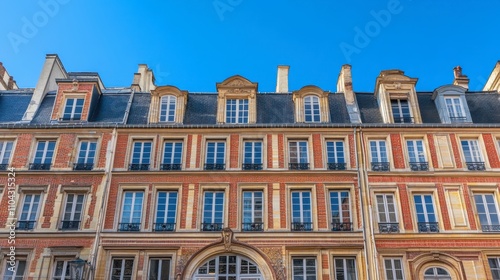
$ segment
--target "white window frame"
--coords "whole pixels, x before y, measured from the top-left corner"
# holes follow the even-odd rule
[[[135,140],[137,141],[133,141],[130,163],[133,164],[150,164],[151,162],[151,156],[153,152],[153,142],[149,140]],[[149,155],[147,158],[147,162],[144,162],[145,157],[145,153],[144,151],[146,143],[150,145],[150,150]],[[134,157],[135,152],[136,144],[140,144],[140,146],[139,157],[137,158]],[[134,162],[134,161],[138,161],[139,162]]]
[[[183,141],[165,141],[163,147],[163,154],[162,163],[165,164],[182,164],[183,145]],[[168,151],[167,150],[167,144],[172,144],[172,149]],[[178,149],[180,145],[180,155],[177,151],[177,147]],[[167,154],[170,158],[167,162]],[[176,155],[178,154],[178,158]]]
[[[344,276],[343,280],[356,280],[357,278],[357,267],[356,258],[354,257],[334,257],[333,261],[334,267],[334,279],[338,279],[337,276],[338,271],[339,269],[337,266],[337,260],[342,261],[342,266],[341,270],[343,271],[344,275]],[[348,270],[347,266],[347,262],[348,260],[353,261],[354,267],[354,276],[355,278],[353,279],[347,274]]]
[[[83,140],[81,141],[80,141],[77,155],[78,155],[77,159],[77,163],[90,164],[94,164],[97,150],[97,142],[92,140]],[[87,143],[87,149],[83,150],[84,152],[83,158],[82,156],[81,158],[82,147],[84,143]],[[93,149],[90,147],[94,145]],[[93,157],[91,154],[93,151]],[[81,159],[83,159],[83,162],[81,162]]]
[[[205,163],[208,164],[225,164],[226,160],[226,142],[223,140],[217,140],[215,141],[211,140],[206,142],[206,152]],[[214,145],[213,159],[209,157],[209,147],[210,145]],[[222,145],[223,152],[222,157],[218,157],[218,152],[217,150],[221,147],[218,147]],[[223,161],[221,162],[217,162],[221,160]]]
[[[244,141],[243,150],[243,155],[244,153],[243,159],[243,163],[246,164],[263,164],[263,145],[262,141],[256,140],[246,140],[248,141]],[[250,157],[247,157],[247,144],[250,144]],[[258,154],[256,150],[258,148],[257,145],[258,143],[260,146],[260,155],[256,156]],[[260,162],[256,162],[256,158],[260,158]],[[250,161],[249,163],[247,160],[248,158]]]
[[[321,114],[320,99],[318,96],[314,95],[306,95],[308,96],[304,96],[304,122],[310,123],[314,123],[321,122]]]
[[[429,267],[425,269],[424,274],[424,280],[445,280],[449,279],[450,280],[452,279],[450,274],[448,270],[442,267],[432,266],[434,267]],[[446,275],[440,275],[437,273],[437,269],[441,269],[445,271],[448,274]],[[432,269],[433,275],[426,275],[426,272],[430,270]]]
[[[57,142],[56,140],[40,140],[36,142],[35,153],[33,160],[33,163],[40,164],[51,164],[53,160],[56,148]],[[37,162],[37,153],[42,151],[42,155],[40,159],[40,162]],[[54,149],[49,151],[49,147],[52,142],[54,143]],[[53,154],[49,157],[46,155],[51,152]],[[50,158],[50,162],[46,162],[48,158]],[[40,144],[44,145],[42,146],[44,147],[40,147]]]
[[[308,142],[307,140],[290,140],[289,142],[288,140],[289,154],[289,163],[309,163],[309,159]],[[304,159],[308,160],[305,162],[301,161]],[[293,152],[296,156],[292,157]],[[305,157],[304,155],[305,152]]]
[[[461,143],[462,151],[464,155],[464,158],[466,163],[471,162],[484,162],[484,159],[482,155],[480,145],[478,139],[461,139]],[[469,161],[467,160],[470,159]]]
[[[144,191],[127,190],[123,192],[122,197],[122,202],[120,216],[120,223],[138,223],[142,225],[142,219],[144,203],[145,194]],[[130,205],[130,213],[128,217],[124,216],[125,200],[128,194],[132,194],[132,201]],[[137,211],[136,203],[137,195],[142,193],[142,197],[138,208],[140,211],[139,220],[138,222],[134,222],[134,217],[133,213]]]
[[[67,193],[66,195],[63,213],[62,214],[62,221],[81,221],[84,214],[85,208],[85,194],[81,193]],[[78,199],[80,196],[82,197],[80,213],[79,214],[79,218],[75,219],[76,214],[77,216],[76,208],[78,204]],[[70,203],[70,197],[72,194],[73,198],[71,202],[72,206],[69,212],[70,219],[65,219],[67,213],[68,203]]]
[[[243,190],[242,195],[242,223],[264,223],[264,192],[261,190]],[[261,208],[260,213],[260,217],[258,214],[258,210],[255,209],[259,202]],[[250,209],[245,209],[246,203],[245,202],[249,201]],[[250,222],[245,220],[249,217],[245,217],[248,212],[250,215]],[[260,193],[260,197],[257,196],[257,193]],[[245,194],[250,194],[250,197],[249,197]]]
[[[371,140],[369,141],[370,147],[370,158],[372,163],[389,163],[389,153],[387,145],[386,140]],[[375,147],[375,150],[371,149]],[[371,145],[374,144],[376,145]]]
[[[65,106],[64,106],[62,119],[65,120],[81,120],[85,99],[83,98],[73,97],[75,98],[66,98],[65,102]],[[70,114],[65,112],[67,108],[71,108]],[[68,105],[68,103],[71,99],[74,103],[72,105]],[[77,105],[77,104],[80,99],[82,102],[81,106]],[[78,113],[76,108],[80,108],[80,112]],[[68,114],[69,114],[69,118],[65,117]]]
[[[248,123],[249,117],[249,100],[247,99],[227,99],[226,102],[226,123],[231,123],[235,124],[242,123]],[[233,106],[235,107],[233,111]],[[231,115],[234,113],[234,116]]]
[[[500,213],[496,197],[494,193],[473,193],[475,208],[476,206],[477,215],[479,220],[479,224],[483,227],[484,226],[490,226],[497,225],[500,229]],[[492,209],[487,205],[491,204],[486,201],[486,196],[491,196],[493,200],[493,205],[489,205],[493,207],[494,207],[494,213],[490,213]],[[485,216],[487,220],[487,224],[482,225],[484,224],[481,222],[481,215],[485,215]],[[484,213],[481,213],[480,214],[478,204],[481,203],[485,211]],[[495,224],[492,220],[492,216],[493,216],[496,215],[497,223]],[[479,195],[481,197],[481,201],[480,202],[476,199]]]
[[[345,145],[343,140],[328,140],[326,141],[327,159],[327,163],[341,163],[347,164],[345,149]],[[339,148],[336,143],[341,143],[341,147]],[[344,155],[341,157],[339,157],[339,153],[340,154]],[[333,161],[329,162],[332,157]],[[343,160],[339,162],[339,158]],[[329,144],[332,143],[332,145]]]
[[[292,223],[302,223],[302,224],[306,223],[311,224],[311,230],[314,228],[313,217],[312,190],[292,190],[290,193],[290,207],[291,215],[290,215]],[[294,194],[298,194],[299,204],[297,205],[298,207],[299,216],[295,216],[294,205],[295,207],[294,200]],[[308,202],[309,206],[309,210],[305,210],[304,207]],[[304,194],[308,194],[308,196],[304,196]]]
[[[407,99],[403,99],[397,98],[399,99],[392,99],[390,100],[393,120],[394,123],[413,123],[413,119],[412,112],[409,100]],[[403,102],[406,103],[406,107],[408,111],[408,116],[405,116],[405,114],[404,109],[403,111],[404,106]],[[410,122],[406,122],[404,118],[409,118]],[[396,106],[395,107],[393,102],[395,102]],[[396,113],[395,109],[398,109]],[[399,121],[397,121],[397,118],[399,118]],[[397,116],[396,115],[397,112]]]
[[[8,268],[12,268],[11,267],[8,261],[4,261],[5,264],[4,269],[3,275],[3,280],[23,280],[27,270],[28,266],[27,260],[25,259],[19,259],[19,256],[16,255],[14,270],[16,272],[8,276],[7,273],[13,272]],[[24,267],[21,275],[18,275],[19,269],[18,270],[19,264],[20,262],[24,262]],[[7,260],[7,259],[8,258],[4,259]]]
[[[461,98],[457,96],[446,96],[448,97],[444,97],[444,105],[445,103],[447,113],[451,123],[462,122],[468,121],[467,120],[467,115],[466,115],[464,107],[462,103],[462,98]],[[457,118],[455,122],[454,118]]]
[[[11,155],[12,155],[12,151],[14,144],[14,142],[13,141],[5,140],[4,141],[0,141],[0,164],[9,164]]]
[[[410,163],[424,163],[428,162],[427,159],[425,147],[425,142],[421,139],[408,139],[406,140],[408,155],[408,159]]]
[[[293,263],[291,264],[292,270],[292,279],[297,280],[308,280],[313,279],[310,277],[314,276],[314,280],[318,279],[317,278],[317,270],[318,272],[317,265],[317,258],[315,257],[292,257],[291,262]],[[308,275],[307,273],[308,269],[306,268],[310,267],[308,268],[312,267],[307,265],[307,260],[313,260],[314,262],[314,268],[315,274],[313,275]],[[303,263],[302,264],[301,266],[295,266],[294,263],[295,260],[299,260]],[[296,273],[296,268],[302,268],[303,275],[298,275],[297,271]]]
[[[206,190],[203,194],[203,197],[202,220],[204,224],[209,223],[213,224],[217,223],[220,223],[224,224],[225,212],[224,214],[225,208],[225,191],[210,190]],[[209,212],[210,213],[210,217],[207,216],[204,209],[205,209],[205,205],[207,201],[207,197],[205,196],[209,193],[213,194],[211,201],[211,208]],[[222,194],[222,202],[221,204],[216,204],[217,196],[217,194]],[[217,205],[220,205],[222,210],[220,217],[219,217],[215,214],[219,212],[215,210]],[[217,221],[219,218],[222,220],[218,222]]]
[[[401,258],[389,257],[391,258],[384,258],[384,268],[386,280],[405,280],[403,261]],[[396,262],[399,262],[400,269],[396,269]],[[401,276],[402,277],[397,277],[398,271],[400,272]],[[391,278],[389,273],[391,272],[392,276]],[[388,267],[388,266],[388,261],[390,265],[390,267]]]
[[[488,265],[490,269],[491,275],[493,280],[500,280],[500,257],[488,257]],[[493,261],[494,262],[496,267],[492,267],[491,265]],[[496,273],[493,272],[496,271]]]
[[[23,202],[21,206],[19,218],[19,221],[35,222],[34,227],[36,227],[36,223],[38,219],[39,214],[41,207],[42,202],[43,204],[43,194],[40,192],[35,193],[29,192],[30,193],[25,193],[23,198]],[[25,213],[23,210],[27,202],[27,196],[31,196],[29,203],[28,201],[29,207],[27,212],[27,216],[24,220],[22,218]],[[37,201],[36,209],[34,209],[34,204],[35,204],[34,200],[36,196],[39,196],[38,203]],[[34,213],[34,218],[33,216]]]
[[[119,280],[130,279],[134,279],[134,274],[135,258],[131,257],[117,257],[111,259],[110,279],[113,279],[113,271],[119,269],[120,271]],[[126,279],[124,274],[125,272],[125,265],[127,261],[132,261],[132,272],[131,270],[130,278],[129,279],[127,274],[127,278]],[[117,260],[121,260],[121,264],[119,268],[115,268],[114,265],[114,261]]]
[[[398,218],[396,199],[394,194],[392,193],[377,193],[375,194],[375,198],[377,205],[377,218],[379,223],[399,223]],[[394,220],[391,219],[391,212],[389,208],[389,206],[388,197],[392,197],[392,204],[394,208]],[[382,204],[380,204],[378,198],[379,196],[382,197]],[[385,221],[381,221],[380,217],[384,215]],[[380,206],[382,206],[384,212],[380,212]]]
[[[339,219],[335,223],[345,223],[344,220],[348,218],[348,223],[352,224],[353,220],[353,216],[351,204],[351,196],[349,190],[341,189],[333,189],[329,191],[329,200],[330,210],[331,222],[334,224],[334,218]],[[344,217],[345,214],[343,208],[344,203],[343,200],[347,198],[348,210],[348,217]],[[338,217],[334,217],[334,209],[333,210],[334,205],[338,206]],[[347,194],[347,197],[344,197],[344,194]],[[336,194],[336,197],[331,195]]]
[[[163,257],[155,257],[149,259],[148,276],[147,280],[148,279],[163,279],[164,275],[162,275],[162,269],[164,265],[165,262],[168,262],[168,273],[166,276],[169,280],[170,278],[170,273],[172,269],[172,260],[171,258]],[[151,278],[153,277],[152,268],[152,261],[158,261],[158,270],[156,276],[156,278]]]
[[[177,97],[173,95],[165,95],[160,98],[160,114],[159,121],[162,122],[175,122],[176,117],[177,101]]]
[[[52,279],[69,280],[71,279],[71,276],[67,276],[66,277],[66,273],[68,273],[71,275],[69,261],[71,260],[65,259],[55,259],[54,262],[54,266],[52,274]],[[63,265],[62,274],[57,276],[55,275],[57,267],[57,263],[62,261]]]
[[[155,223],[166,223],[170,224],[171,223],[176,224],[177,220],[178,205],[179,199],[179,195],[178,191],[172,190],[161,190],[157,192],[156,206],[155,211]],[[165,193],[165,208],[163,217],[159,215],[160,209],[159,211],[160,201],[160,194],[163,194],[161,193]],[[169,209],[171,205],[175,205],[174,210],[173,216],[172,218],[169,214],[170,210]],[[174,193],[175,195],[175,202],[171,203],[170,203]],[[173,219],[172,223],[168,221],[172,219],[173,217]],[[158,220],[161,219],[161,221]]]

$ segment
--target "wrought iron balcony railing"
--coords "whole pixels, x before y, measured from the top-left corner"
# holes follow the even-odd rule
[[[202,223],[201,226],[201,231],[222,231],[224,224],[222,223]]]
[[[332,231],[353,231],[352,224],[352,222],[345,223],[333,222],[332,223]]]
[[[449,119],[450,117],[450,122],[453,123],[462,123],[467,122],[467,117],[465,116],[450,116]]]
[[[60,229],[63,230],[78,230],[80,225],[80,221],[76,220],[64,220],[66,221],[61,221],[61,225]]]
[[[429,170],[429,166],[428,162],[409,162],[410,167],[411,171],[427,171]]]
[[[8,166],[8,164],[0,164],[0,170],[7,170]]]
[[[205,163],[204,170],[225,170],[225,164],[215,163],[216,164],[210,163]]]
[[[262,170],[263,168],[263,164],[259,163],[243,163],[242,166],[242,170]]]
[[[161,232],[170,231],[174,231],[175,229],[176,224],[174,223],[154,223],[154,231]]]
[[[118,231],[130,231],[134,232],[136,231],[140,231],[140,229],[141,223],[119,223],[118,227]]]
[[[294,231],[312,231],[313,229],[313,223],[311,222],[292,222],[291,225],[291,230]]]
[[[30,221],[25,220],[21,221],[18,221],[16,225],[16,230],[33,230],[35,227],[36,221]]]
[[[140,164],[134,163],[129,165],[129,170],[132,171],[145,171],[149,170],[150,166],[150,164]]]
[[[309,163],[289,163],[289,169],[292,170],[309,170]]]
[[[372,171],[379,171],[381,172],[390,171],[390,163],[388,162],[371,162],[371,167]]]
[[[484,171],[485,169],[485,163],[483,162],[466,162],[467,169],[473,171]]]
[[[394,119],[394,123],[414,123],[414,118],[412,117],[396,117],[395,115]]]
[[[331,170],[346,170],[346,163],[339,163],[329,162],[328,165],[328,169]]]
[[[380,223],[378,224],[379,228],[379,232],[382,233],[399,233],[399,223]]]
[[[485,232],[500,232],[500,225],[481,225],[482,231]]]
[[[59,121],[77,121],[81,120],[81,116],[74,116],[72,117],[63,117],[59,118]]]
[[[263,223],[242,223],[242,231],[263,231]]]
[[[30,163],[29,168],[29,170],[50,170],[51,164],[49,163]]]
[[[92,170],[94,165],[93,163],[74,163],[73,166],[73,170],[77,171],[78,170]]]
[[[418,231],[422,233],[435,233],[439,232],[438,222],[418,222]]]
[[[161,164],[160,166],[160,170],[165,170],[163,171],[172,170],[181,170],[182,168],[182,164]]]

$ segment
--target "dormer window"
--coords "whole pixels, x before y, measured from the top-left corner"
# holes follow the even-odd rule
[[[228,99],[226,102],[226,123],[248,123],[248,99]]]
[[[84,98],[66,98],[66,103],[64,108],[64,112],[62,118],[62,120],[80,120],[81,118],[84,102]]]
[[[324,91],[316,86],[306,86],[297,91],[293,92],[293,99],[295,106],[295,119],[297,123],[318,123],[322,122],[324,123],[330,121],[328,100],[329,92]]]
[[[174,122],[175,120],[176,106],[177,99],[175,96],[171,95],[166,95],[161,97],[160,106],[160,122]]]
[[[256,122],[256,104],[257,84],[252,82],[241,76],[236,75],[227,79],[221,83],[217,83],[218,98],[217,111],[217,115],[216,117],[217,123],[236,124],[251,124]]]
[[[460,86],[452,85],[448,85],[437,88],[433,93],[432,98],[436,105],[440,118],[443,123],[468,123],[472,122],[471,116],[469,110],[465,96],[466,89]]]
[[[320,122],[321,120],[320,110],[319,99],[317,96],[311,95],[309,95],[304,97],[304,112],[305,122]]]
[[[451,123],[455,123],[466,122],[467,120],[461,101],[462,100],[458,97],[445,97],[445,102],[448,113],[449,118]]]
[[[413,123],[413,120],[408,100],[404,99],[392,99],[391,102],[392,114],[394,123]]]

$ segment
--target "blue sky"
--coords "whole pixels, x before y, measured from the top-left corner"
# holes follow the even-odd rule
[[[497,14],[500,9],[500,1],[486,0],[479,1],[391,0],[342,1],[332,0],[279,0],[271,1],[249,0],[165,0],[161,1],[33,0],[20,0],[3,2],[0,20],[0,60],[21,87],[35,87],[46,53],[58,53],[67,71],[85,71],[98,72],[106,86],[129,86],[139,63],[147,63],[155,73],[158,85],[173,85],[192,92],[214,92],[216,83],[238,73],[259,84],[259,91],[268,92],[275,90],[277,65],[290,65],[289,90],[296,90],[313,83],[325,90],[335,91],[337,78],[341,65],[348,63],[352,65],[354,90],[373,93],[376,78],[382,69],[401,69],[409,76],[419,78],[417,90],[430,91],[453,80],[453,67],[460,65],[469,77],[471,90],[481,90],[500,55]]]

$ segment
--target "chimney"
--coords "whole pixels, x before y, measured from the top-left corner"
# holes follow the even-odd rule
[[[132,90],[139,92],[141,91],[140,84],[139,86],[140,82],[141,74],[139,73],[134,73],[133,81],[131,85]]]
[[[288,93],[288,74],[290,66],[286,66],[282,65],[280,66],[278,66],[277,79],[276,92],[279,93]]]
[[[153,72],[146,64],[139,64],[138,72],[134,74],[134,84],[137,74],[138,74],[139,80],[138,86],[142,92],[150,92],[156,88],[154,84],[155,80]]]
[[[346,104],[351,122],[352,123],[360,123],[361,121],[358,107],[353,89],[351,69],[351,65],[345,63],[342,67],[338,77],[337,86],[337,92],[343,93],[346,101]]]
[[[453,70],[454,70],[454,79],[453,84],[456,85],[460,86],[466,89],[467,91],[469,88],[469,78],[465,75],[462,74],[462,69],[460,66],[456,66]]]

